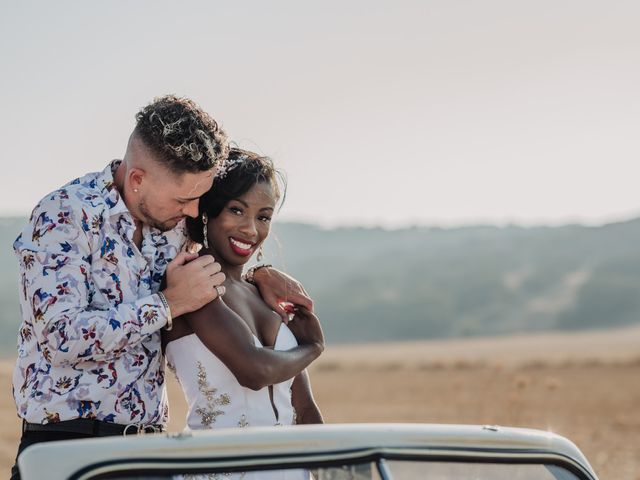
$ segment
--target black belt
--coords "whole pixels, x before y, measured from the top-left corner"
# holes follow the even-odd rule
[[[22,428],[22,432],[61,432],[82,434],[100,437],[105,436],[111,436],[150,433],[161,433],[165,428],[161,425],[145,425],[133,424],[125,425],[83,418],[44,424],[29,423],[23,420]]]

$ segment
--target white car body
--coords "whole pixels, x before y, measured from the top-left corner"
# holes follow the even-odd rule
[[[596,475],[579,449],[567,439],[550,432],[528,429],[487,426],[411,424],[334,424],[326,425],[207,430],[180,434],[163,434],[64,441],[37,444],[27,448],[18,459],[22,480],[60,479],[95,480],[104,478],[117,479],[149,479],[168,478],[183,474],[203,474],[203,478],[223,478],[231,472],[266,471],[271,469],[302,468],[313,473],[312,478],[325,479],[360,478],[377,479],[453,479],[496,480],[500,479],[545,480],[597,480]]]

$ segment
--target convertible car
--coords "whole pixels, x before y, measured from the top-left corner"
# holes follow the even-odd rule
[[[224,429],[176,434],[158,434],[55,442],[34,445],[25,450],[18,460],[23,480],[60,479],[82,480],[117,479],[121,480],[261,478],[304,478],[318,480],[384,480],[389,479],[472,480],[597,480],[596,475],[579,449],[567,439],[550,432],[529,429],[482,426],[413,424],[334,424],[328,425]]]

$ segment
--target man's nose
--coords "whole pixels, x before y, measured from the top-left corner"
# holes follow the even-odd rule
[[[186,204],[182,210],[182,213],[186,216],[188,216],[192,218],[197,218],[199,212],[198,208],[199,204],[199,199],[195,199],[190,202]]]

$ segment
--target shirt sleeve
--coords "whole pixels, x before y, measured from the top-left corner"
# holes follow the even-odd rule
[[[73,206],[64,195],[57,194],[50,197],[39,204],[33,212],[30,223],[14,243],[14,250],[19,259],[22,277],[21,305],[24,317],[28,322],[45,358],[53,365],[71,365],[87,361],[108,361],[121,355],[128,345],[135,345],[163,327],[167,322],[169,313],[156,293],[129,303],[119,303],[116,299],[110,308],[101,310],[91,306],[91,299],[94,294],[94,288],[91,276],[91,247],[87,213],[81,204]],[[118,289],[119,278],[114,278],[114,288]]]

